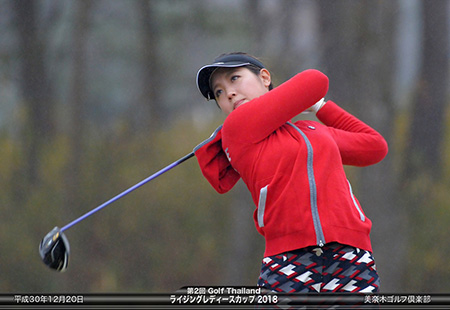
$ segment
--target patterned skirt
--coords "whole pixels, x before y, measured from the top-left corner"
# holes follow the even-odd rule
[[[377,272],[373,256],[370,252],[353,247],[336,243],[329,243],[322,247],[308,247],[285,253],[264,258],[262,264],[258,285],[271,291],[288,293],[299,292],[349,292],[372,293],[378,292],[380,281]]]

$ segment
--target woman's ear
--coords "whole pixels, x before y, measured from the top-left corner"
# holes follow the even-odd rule
[[[269,87],[271,83],[271,77],[270,73],[267,69],[263,68],[260,71],[260,77],[265,87]]]

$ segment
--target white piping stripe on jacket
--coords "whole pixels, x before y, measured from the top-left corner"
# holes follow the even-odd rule
[[[219,127],[215,129],[215,130],[211,135],[210,137],[203,141],[199,144],[193,149],[194,151],[195,152],[202,147],[213,140],[214,140],[218,133],[221,129],[223,125],[220,125]]]
[[[259,227],[264,227],[264,215],[266,202],[268,185],[262,188],[261,187],[259,199],[258,208],[257,218]]]
[[[350,183],[347,178],[347,183],[348,181],[351,197],[356,208],[359,213],[361,221],[365,222],[365,217],[356,201],[354,196],[353,194],[352,187]]]

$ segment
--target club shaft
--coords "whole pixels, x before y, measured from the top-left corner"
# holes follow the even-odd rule
[[[114,197],[92,210],[88,212],[61,228],[60,231],[62,232],[68,229],[83,220],[114,202],[145,184],[175,167],[190,158],[194,156],[194,152],[191,152],[183,157],[162,169],[145,179],[131,187]]]

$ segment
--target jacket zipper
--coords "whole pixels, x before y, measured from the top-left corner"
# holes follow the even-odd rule
[[[306,144],[307,148],[307,170],[310,192],[310,201],[314,227],[316,235],[316,241],[318,246],[322,247],[326,243],[318,211],[317,200],[317,191],[315,179],[314,175],[313,158],[313,149],[311,144],[309,140],[305,134],[296,126],[289,122],[287,124],[291,126],[299,132],[303,138]]]

